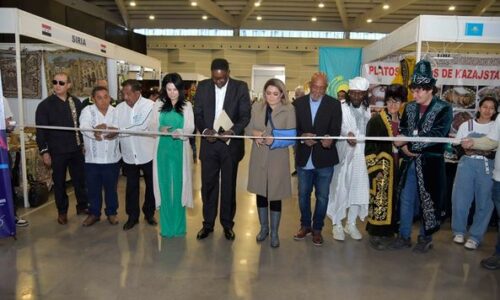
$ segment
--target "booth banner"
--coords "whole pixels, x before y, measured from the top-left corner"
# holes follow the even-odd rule
[[[451,103],[453,107],[459,110],[475,109],[480,99],[488,95],[494,96],[496,99],[500,99],[500,56],[486,56],[474,55],[448,54],[446,59],[437,59],[437,54],[430,53],[425,56],[431,63],[433,67],[433,75],[437,80],[436,84],[439,91],[438,95],[445,100]],[[398,60],[398,56],[389,56],[386,60],[365,64],[362,69],[363,76],[367,78],[372,85],[379,86],[377,85],[385,86],[391,84],[400,72],[400,64]]]
[[[15,236],[16,232],[15,229],[16,229],[14,213],[14,208],[9,163],[8,154],[8,147],[4,113],[4,98],[0,87],[0,238],[11,236]]]
[[[500,80],[500,65],[474,65],[454,64],[445,66],[438,65],[433,68],[433,74],[437,80],[437,85],[462,85],[483,86],[498,85],[498,81]],[[367,78],[371,83],[386,84],[386,85],[391,84],[395,76],[399,74],[400,70],[400,66],[399,62],[375,62],[363,65],[363,77]]]
[[[71,77],[72,87],[70,91],[71,94],[78,97],[89,97],[97,79],[107,79],[107,69],[106,58],[73,50],[63,50],[61,51],[46,51],[44,54],[44,62],[47,88],[48,92],[53,90],[52,80],[54,75],[59,72],[65,72]]]
[[[41,97],[41,61],[42,55],[41,51],[21,51],[22,91],[23,98],[40,99]],[[0,68],[2,71],[2,80],[3,96],[10,98],[17,98],[17,76],[15,55],[14,51],[7,50],[5,51],[0,51]]]
[[[465,121],[472,118],[480,100],[486,96],[492,96],[500,100],[500,56],[489,56],[473,55],[451,54],[445,59],[435,59],[439,55],[430,53],[425,56],[431,63],[433,67],[433,75],[437,80],[438,96],[452,104],[454,116],[452,124],[451,135],[455,134],[461,124]],[[370,94],[370,104],[383,103],[386,86],[394,82],[394,80],[400,73],[400,62],[401,54],[387,57],[386,60],[365,64],[362,69],[363,76],[367,78],[371,83]]]
[[[359,76],[362,56],[362,48],[356,48],[326,47],[320,47],[319,52],[319,63],[320,71],[327,74],[329,82],[327,92],[331,97],[336,97],[338,91],[343,90],[348,91],[348,80],[353,78]]]

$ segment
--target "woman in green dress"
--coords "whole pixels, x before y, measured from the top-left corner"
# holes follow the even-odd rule
[[[172,134],[159,136],[157,138],[153,163],[154,189],[156,205],[160,212],[160,235],[164,237],[175,237],[186,236],[186,216],[185,207],[193,208],[192,187],[192,152],[189,142],[189,138],[183,134],[191,134],[194,130],[194,120],[192,106],[184,97],[184,84],[180,75],[176,73],[169,73],[162,79],[162,88],[160,94],[160,100],[156,102],[153,111],[153,120],[151,130],[159,131]]]

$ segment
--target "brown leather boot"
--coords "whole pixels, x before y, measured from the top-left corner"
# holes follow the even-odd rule
[[[312,233],[312,232],[311,228],[301,226],[301,227],[298,232],[294,235],[294,239],[297,240],[302,240],[308,235]]]
[[[67,214],[65,213],[61,213],[58,215],[57,222],[62,225],[66,225],[68,222]]]
[[[88,215],[88,216],[84,221],[82,224],[82,226],[87,227],[91,226],[100,220],[100,218],[94,215]]]

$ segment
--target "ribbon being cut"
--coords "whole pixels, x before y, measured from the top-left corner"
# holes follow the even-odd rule
[[[313,137],[287,136],[275,136],[274,139],[279,140],[307,140],[311,139],[316,140],[328,139],[339,140],[355,140],[359,142],[368,141],[403,141],[425,143],[450,143],[459,144],[462,140],[454,138],[434,137],[419,137],[418,134],[414,136],[378,137],[369,136],[371,137],[361,136],[357,137],[337,136],[317,136]],[[163,136],[173,135],[172,133],[156,131],[142,131],[124,130],[102,129],[84,129],[72,127],[49,126],[27,125],[23,128],[34,128],[58,130],[94,131],[99,132],[126,134],[145,135],[151,135],[156,136],[165,135]],[[240,139],[255,139],[260,137],[241,135],[232,135],[228,136],[220,135],[216,135],[221,138]],[[198,134],[177,134],[177,136],[192,137],[210,137],[210,135]]]

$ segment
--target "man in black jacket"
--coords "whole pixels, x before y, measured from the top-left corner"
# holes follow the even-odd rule
[[[312,77],[310,83],[311,93],[295,100],[294,104],[296,109],[297,136],[311,137],[311,139],[302,140],[298,143],[295,156],[298,176],[299,202],[301,214],[301,227],[294,237],[295,240],[303,240],[308,234],[313,233],[313,245],[320,246],[324,243],[321,233],[328,204],[330,183],[332,178],[334,166],[339,160],[333,139],[312,139],[316,137],[339,136],[341,131],[342,114],[340,102],[325,94],[327,86],[327,76],[322,73],[315,73]],[[311,193],[314,186],[315,190],[316,203],[313,217],[311,219]]]
[[[233,221],[236,210],[236,180],[239,161],[244,157],[244,141],[240,139],[232,139],[217,137],[218,134],[226,136],[243,134],[245,128],[250,121],[251,105],[247,83],[229,78],[229,63],[224,59],[213,59],[211,66],[211,78],[199,83],[194,99],[194,111],[196,128],[204,135],[210,135],[201,140],[200,154],[202,183],[203,214],[204,220],[202,229],[198,232],[197,239],[204,239],[212,232],[217,214],[219,195],[219,180],[221,193],[220,206],[220,222],[224,229],[224,234],[227,240],[234,240],[235,235],[232,229],[234,225]],[[234,125],[230,128],[214,128],[215,123],[225,112]]]
[[[68,198],[65,187],[66,177],[66,171],[68,168],[75,191],[77,202],[77,214],[83,214],[88,213],[88,203],[84,180],[84,156],[82,151],[83,141],[81,134],[77,131],[45,129],[37,129],[36,138],[40,154],[45,165],[53,170],[52,176],[54,183],[54,190],[55,200],[59,215],[57,220],[60,225],[67,224]],[[79,99],[70,95],[68,92],[71,87],[71,82],[69,76],[64,73],[59,73],[54,76],[53,82],[54,93],[42,101],[38,106],[36,110],[36,125],[70,127],[79,127],[79,117],[82,109],[82,105]]]

